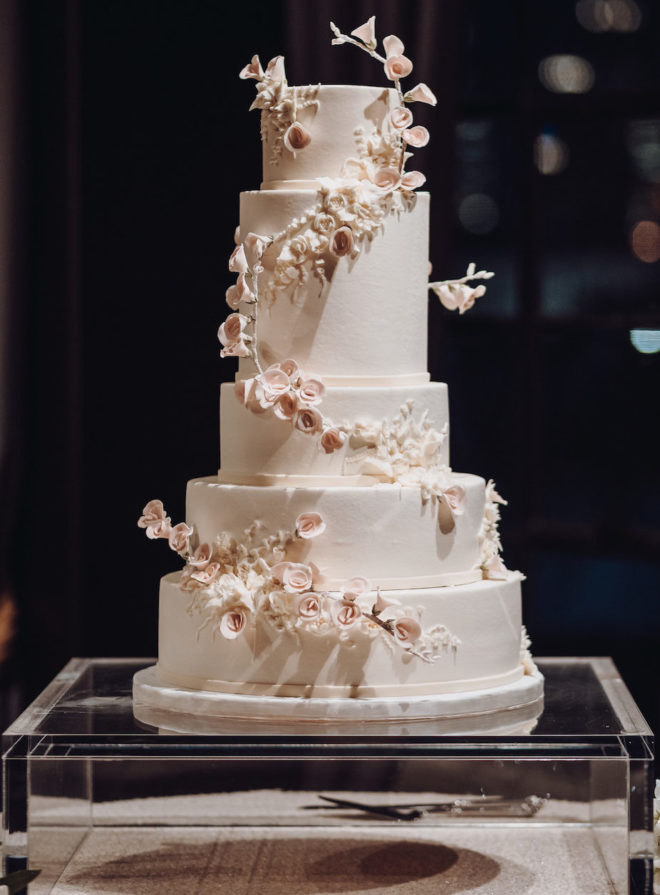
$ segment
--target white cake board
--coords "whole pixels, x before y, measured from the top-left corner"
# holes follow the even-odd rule
[[[487,732],[505,734],[531,731],[543,709],[543,676],[538,672],[524,676],[516,682],[487,690],[413,697],[361,698],[316,698],[240,695],[188,689],[161,683],[158,679],[155,665],[136,672],[133,681],[133,712],[139,721],[172,731],[202,733],[219,731],[223,719],[269,721],[280,728],[284,724],[326,723],[338,727],[347,722],[358,724],[375,722],[398,725],[414,722],[433,722],[433,729],[439,733],[454,734]]]

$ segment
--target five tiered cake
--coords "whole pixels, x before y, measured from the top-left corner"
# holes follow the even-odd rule
[[[333,25],[334,44],[352,43],[379,60],[392,87],[288,86],[281,56],[263,69],[256,55],[240,76],[256,82],[263,146],[263,180],[260,190],[241,193],[240,220],[229,268],[238,278],[225,294],[231,312],[220,328],[221,355],[240,357],[236,382],[220,387],[221,468],[217,475],[188,482],[186,522],[173,525],[159,500],[148,503],[139,522],[150,538],[164,538],[185,560],[183,571],[163,577],[160,593],[158,665],[136,678],[135,700],[219,715],[372,718],[447,716],[539,702],[543,683],[531,659],[521,617],[521,576],[502,565],[497,527],[501,499],[491,481],[450,470],[447,385],[431,382],[426,371],[427,295],[430,287],[447,308],[465,312],[484,292],[489,273],[471,268],[458,280],[428,283],[428,193],[417,191],[425,176],[408,168],[413,149],[429,142],[428,130],[412,122],[415,103],[436,104],[431,89],[421,83],[404,93],[400,82],[413,68],[398,37],[388,36],[378,54],[373,18],[347,36]]]

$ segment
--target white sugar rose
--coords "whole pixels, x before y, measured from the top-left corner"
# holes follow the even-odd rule
[[[322,400],[325,393],[325,387],[320,379],[309,378],[304,380],[300,385],[298,390],[300,399],[305,405],[318,405]]]
[[[311,512],[305,513],[298,516],[295,527],[298,537],[305,539],[312,539],[322,534],[326,528],[325,522],[319,513]]]
[[[295,605],[296,611],[299,616],[306,620],[311,620],[319,617],[321,610],[320,600],[317,595],[311,593],[301,594]]]
[[[172,527],[169,536],[169,545],[171,549],[178,553],[183,553],[187,551],[189,546],[189,540],[193,533],[193,529],[182,522]]]
[[[240,305],[241,299],[241,291],[235,283],[226,290],[225,295],[226,302],[232,310],[237,310]]]
[[[315,434],[322,429],[322,419],[320,414],[313,407],[305,407],[298,410],[294,419],[294,424],[296,429],[306,434]]]
[[[247,342],[244,336],[241,336],[241,338],[234,342],[228,344],[223,347],[220,352],[221,357],[235,356],[238,357],[251,357],[251,351]]]
[[[333,600],[331,607],[331,611],[332,617],[335,623],[339,628],[346,629],[355,625],[361,617],[362,613],[358,605],[352,601],[344,600]]]
[[[212,549],[208,543],[201,543],[196,549],[192,557],[190,557],[188,561],[190,565],[197,569],[203,569],[207,567],[211,561]]]
[[[239,301],[243,301],[248,303],[252,303],[256,301],[255,295],[248,285],[245,274],[239,274],[236,285],[240,297]]]
[[[171,529],[171,521],[170,517],[165,517],[165,518],[151,525],[146,528],[146,534],[149,539],[168,539]]]
[[[421,627],[418,621],[410,617],[404,616],[393,620],[392,629],[395,639],[399,642],[404,643],[413,643],[418,640],[421,635]]]
[[[419,125],[418,126],[412,127],[403,131],[402,135],[405,142],[411,146],[416,148],[420,148],[428,144],[430,136],[428,129]]]
[[[279,398],[289,391],[290,387],[289,376],[276,365],[272,365],[257,377],[258,381],[262,388],[265,400],[271,405],[275,403]]]
[[[354,244],[353,235],[351,228],[347,226],[342,226],[333,233],[330,244],[331,252],[337,257],[342,257],[349,254],[353,251]]]
[[[410,127],[413,121],[413,116],[411,111],[405,107],[398,107],[390,112],[390,122],[395,129],[400,130]]]
[[[294,122],[286,131],[284,137],[284,144],[287,149],[295,155],[295,153],[304,149],[311,143],[311,136],[307,130],[298,122]]]
[[[335,224],[334,218],[330,215],[321,211],[315,216],[313,223],[313,228],[316,232],[327,234],[334,228]]]
[[[310,590],[313,584],[313,580],[314,574],[311,566],[299,563],[294,563],[285,561],[272,566],[271,573],[276,580],[281,582],[285,590],[290,593],[300,593]]]
[[[258,55],[254,55],[250,63],[243,68],[239,74],[239,79],[247,79],[252,78],[258,80],[263,79],[264,73]]]
[[[267,67],[264,75],[267,80],[277,83],[281,82],[285,79],[284,58],[281,54],[271,59]]]
[[[346,434],[335,427],[324,429],[320,441],[320,448],[326,453],[332,453],[342,447],[346,440]]]
[[[232,609],[223,615],[220,622],[220,633],[227,639],[234,639],[242,633],[246,625],[247,621],[246,613],[242,610],[238,609]]]
[[[372,177],[372,181],[376,187],[387,192],[392,191],[400,185],[401,181],[401,176],[397,168],[390,167],[377,168]]]

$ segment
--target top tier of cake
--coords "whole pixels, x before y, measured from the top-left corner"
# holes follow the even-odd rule
[[[305,148],[294,153],[282,146],[282,137],[291,120],[270,111],[262,112],[263,156],[263,189],[292,188],[314,188],[316,179],[321,177],[336,178],[343,174],[346,160],[356,156],[356,132],[362,130],[367,138],[375,131],[385,134],[390,132],[389,112],[398,105],[397,92],[389,87],[315,85],[304,87],[288,87],[289,95],[295,106],[295,119],[309,134],[311,141]]]

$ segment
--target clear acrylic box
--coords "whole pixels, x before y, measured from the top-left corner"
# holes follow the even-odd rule
[[[455,893],[562,895],[652,893],[653,737],[610,659],[539,659],[545,679],[545,709],[532,733],[446,735],[431,721],[410,725],[363,724],[278,726],[275,722],[222,721],[215,729],[184,734],[138,722],[132,713],[131,676],[154,660],[74,659],[5,733],[3,741],[3,854],[6,872],[28,867],[42,871],[29,888],[30,894],[191,892],[274,893],[358,892]]]

